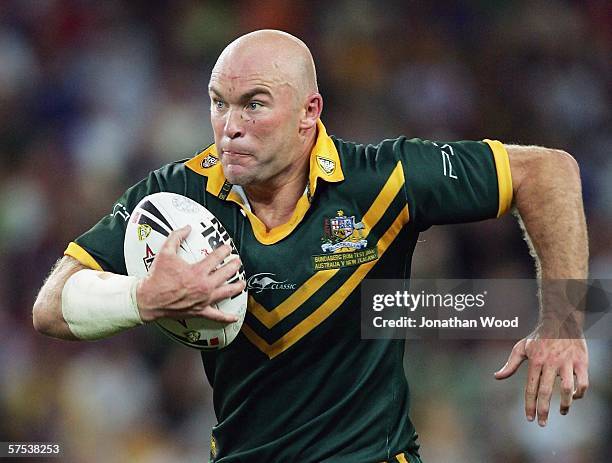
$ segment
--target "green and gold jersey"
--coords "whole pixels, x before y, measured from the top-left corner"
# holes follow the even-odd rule
[[[204,205],[225,225],[239,251],[248,278],[249,298],[247,316],[238,338],[225,349],[202,353],[206,375],[214,389],[214,407],[218,422],[212,432],[212,461],[218,463],[245,462],[345,462],[418,461],[416,434],[409,417],[409,391],[403,368],[403,340],[361,340],[359,284],[366,278],[389,279],[407,278],[418,233],[432,225],[473,221],[499,216],[509,208],[512,196],[509,162],[504,146],[497,141],[441,143],[401,137],[372,145],[361,145],[330,137],[319,121],[317,142],[311,153],[308,185],[288,223],[269,230],[251,211],[242,189],[226,182],[214,144],[187,161],[172,163],[154,172],[126,192],[113,207],[112,212],[68,247],[65,252],[90,267],[124,274],[123,240],[128,216],[143,196],[163,190],[185,195]]]

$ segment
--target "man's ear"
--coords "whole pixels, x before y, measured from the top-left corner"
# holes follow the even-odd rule
[[[320,116],[322,112],[323,106],[323,101],[322,96],[318,93],[314,93],[309,95],[304,104],[302,115],[300,122],[300,129],[303,130],[309,129],[316,126],[316,123]]]

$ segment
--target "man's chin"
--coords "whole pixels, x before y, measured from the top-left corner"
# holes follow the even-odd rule
[[[242,186],[246,186],[252,183],[254,179],[252,174],[244,170],[246,169],[233,169],[224,169],[224,173],[227,181],[234,185]]]

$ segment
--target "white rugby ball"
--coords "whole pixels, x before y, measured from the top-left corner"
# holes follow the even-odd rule
[[[191,199],[175,193],[161,192],[147,196],[141,200],[132,213],[126,229],[124,244],[124,254],[127,271],[130,276],[144,277],[149,270],[155,256],[159,251],[170,232],[189,224],[192,230],[182,244],[177,254],[189,263],[196,263],[222,244],[229,244],[232,248],[232,254],[225,259],[224,264],[239,255],[227,231],[214,215],[203,206]],[[157,326],[172,339],[182,344],[196,349],[211,350],[225,347],[235,339],[243,323],[247,305],[247,293],[246,288],[239,294],[217,303],[217,308],[223,312],[236,315],[239,319],[235,323],[227,324],[199,318],[179,320],[165,318],[156,321]],[[244,270],[242,266],[228,282],[245,280]]]

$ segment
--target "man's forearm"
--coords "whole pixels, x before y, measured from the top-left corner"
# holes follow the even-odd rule
[[[142,324],[135,296],[135,288],[138,282],[136,278],[88,269],[71,257],[64,257],[54,268],[38,295],[33,310],[33,321],[35,329],[46,335],[67,340],[91,340],[102,339],[138,325]]]
[[[532,149],[538,153],[530,160],[525,160],[523,168],[530,170],[515,192],[515,205],[524,225],[538,264],[538,276],[544,279],[583,279],[587,277],[588,267],[588,244],[579,170],[577,163],[570,155],[561,151],[538,148],[520,147],[525,150]]]
[[[515,192],[515,205],[532,254],[536,261],[538,278],[541,279],[541,323],[546,323],[559,329],[558,333],[571,337],[578,335],[582,322],[582,312],[578,310],[580,301],[584,300],[583,294],[586,290],[586,279],[588,275],[588,240],[583,205],[579,170],[576,161],[568,154],[560,151],[534,147],[516,147],[520,150],[531,150],[531,152],[519,153],[517,157],[521,158],[520,169],[528,169]]]

